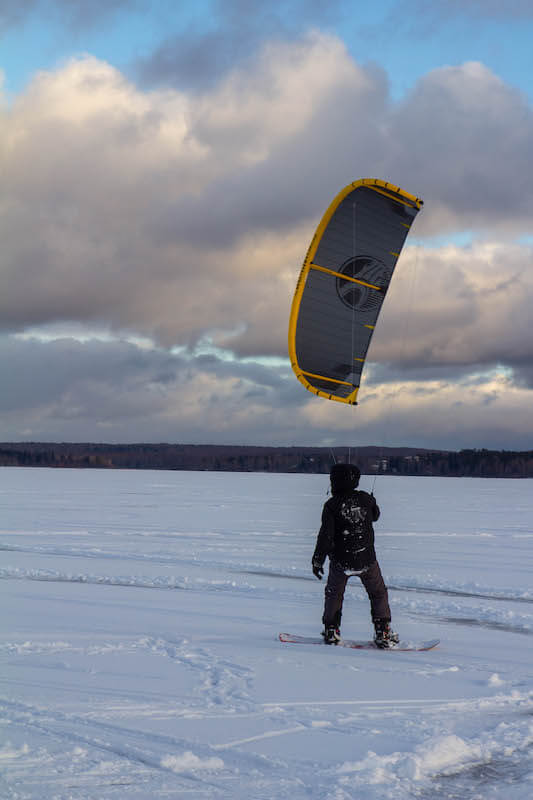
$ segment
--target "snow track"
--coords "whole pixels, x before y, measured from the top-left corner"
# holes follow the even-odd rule
[[[404,638],[441,638],[440,649],[426,653],[396,653],[393,660],[378,652],[309,647],[286,648],[276,640],[279,630],[318,634],[324,587],[310,574],[309,562],[327,483],[323,477],[4,469],[0,492],[4,510],[0,544],[0,590],[4,612],[0,637],[0,796],[9,800],[109,800],[189,797],[201,800],[357,800],[430,800],[529,800],[533,795],[533,695],[531,691],[531,638],[533,631],[533,589],[530,576],[533,517],[532,481],[479,481],[380,479],[375,487],[383,512],[377,527],[378,553],[389,585],[395,625]],[[367,638],[370,632],[368,602],[358,580],[349,581],[342,632],[349,638]]]

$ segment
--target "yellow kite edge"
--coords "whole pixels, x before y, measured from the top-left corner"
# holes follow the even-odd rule
[[[423,204],[421,199],[403,190],[394,184],[378,179],[363,178],[350,183],[340,191],[330,204],[323,216],[315,232],[301,269],[292,303],[289,322],[288,343],[288,348],[291,365],[296,377],[308,391],[323,398],[351,405],[357,405],[358,386],[351,394],[344,398],[333,395],[314,387],[306,378],[298,363],[295,342],[297,321],[302,297],[308,275],[320,241],[327,226],[337,208],[347,195],[357,188],[365,186],[387,196],[394,201],[407,203],[420,210]],[[402,200],[397,199],[399,194]]]

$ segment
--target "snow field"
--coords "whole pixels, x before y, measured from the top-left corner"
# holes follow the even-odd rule
[[[3,469],[1,475],[0,587],[3,611],[0,635],[0,797],[14,799],[199,798],[321,798],[330,799],[440,798],[526,800],[533,796],[533,696],[531,684],[533,593],[530,564],[533,535],[532,481],[379,478],[374,489],[383,514],[376,526],[377,552],[390,589],[394,625],[405,639],[441,638],[439,649],[425,653],[387,653],[279,643],[279,630],[315,636],[320,629],[324,585],[311,576],[310,560],[327,486],[326,476]],[[342,632],[348,638],[369,638],[371,631],[366,595],[354,577],[347,592]]]

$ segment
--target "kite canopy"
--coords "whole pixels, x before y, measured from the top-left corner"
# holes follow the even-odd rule
[[[289,329],[289,352],[293,369],[297,377],[309,391],[329,399],[355,405],[366,355],[385,295],[406,237],[423,201],[391,184],[377,179],[361,179],[350,184],[337,195],[322,218],[311,243],[300,274],[292,306]]]

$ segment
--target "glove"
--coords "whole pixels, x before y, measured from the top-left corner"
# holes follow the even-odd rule
[[[320,580],[321,580],[324,573],[323,566],[317,561],[313,561],[312,564],[312,570],[314,575]]]

